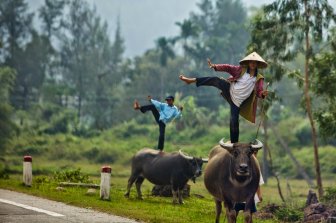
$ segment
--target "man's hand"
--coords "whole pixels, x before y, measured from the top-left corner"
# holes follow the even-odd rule
[[[179,109],[181,111],[183,111],[183,106],[180,106]]]
[[[261,196],[257,196],[259,197],[259,201],[262,202],[263,201],[263,197],[260,195]]]
[[[147,98],[149,101],[153,98],[149,95],[148,94]]]
[[[209,68],[214,69],[215,67],[215,65],[211,63],[211,60],[209,59],[207,59],[208,64]]]
[[[264,91],[263,90],[262,95],[264,98],[268,96],[268,91],[266,91],[268,90]]]

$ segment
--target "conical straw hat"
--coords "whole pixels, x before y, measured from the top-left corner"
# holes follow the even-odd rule
[[[258,68],[265,68],[269,65],[267,63],[258,53],[254,52],[250,54],[240,61],[240,65],[245,66],[249,65],[248,64],[248,61],[257,61],[258,63]]]

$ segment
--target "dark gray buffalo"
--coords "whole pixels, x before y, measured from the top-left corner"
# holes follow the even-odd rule
[[[152,183],[158,185],[172,185],[173,202],[174,204],[183,203],[182,196],[182,190],[189,179],[191,179],[195,182],[196,177],[200,176],[202,172],[202,166],[204,162],[207,162],[207,159],[197,158],[186,155],[180,151],[171,153],[161,153],[156,150],[144,148],[135,155],[132,160],[132,171],[128,183],[127,192],[125,193],[125,197],[129,197],[131,187],[134,182],[136,183],[137,194],[139,199],[142,199],[141,189],[141,185],[145,179],[149,180]]]
[[[229,223],[235,223],[237,214],[234,208],[235,203],[242,202],[246,202],[244,213],[244,218],[246,223],[252,222],[251,208],[254,201],[254,196],[259,185],[260,175],[260,169],[258,161],[252,154],[263,147],[262,143],[258,140],[252,144],[232,143],[224,143],[222,138],[219,144],[212,149],[209,155],[209,162],[205,170],[204,178],[204,182],[207,189],[214,197],[216,205],[216,223],[219,223],[221,211],[222,211],[222,201],[226,209],[227,218]]]

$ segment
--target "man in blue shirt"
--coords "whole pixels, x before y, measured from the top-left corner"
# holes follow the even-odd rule
[[[148,96],[148,100],[153,104],[142,106],[141,107],[137,100],[135,100],[134,104],[134,108],[135,110],[139,110],[143,113],[147,112],[148,111],[152,111],[152,113],[155,119],[159,126],[159,131],[160,133],[158,143],[158,148],[161,152],[163,150],[164,146],[165,130],[166,124],[170,122],[175,119],[179,119],[181,117],[181,113],[183,109],[183,107],[177,108],[174,104],[174,98],[173,96],[169,96],[165,99],[167,103],[163,103],[152,99],[151,96]]]

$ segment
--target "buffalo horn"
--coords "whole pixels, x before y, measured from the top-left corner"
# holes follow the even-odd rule
[[[209,159],[207,158],[202,158],[202,162],[205,163],[207,163]]]
[[[194,158],[192,157],[191,157],[183,153],[182,150],[179,150],[179,154],[186,159],[191,160]]]
[[[224,142],[224,138],[222,138],[219,143],[222,148],[229,150],[233,148],[233,144],[231,143],[226,143]]]
[[[257,149],[258,150],[262,148],[263,147],[263,143],[261,142],[260,142],[257,138],[254,143],[251,144],[252,149]]]

